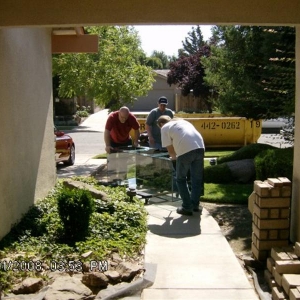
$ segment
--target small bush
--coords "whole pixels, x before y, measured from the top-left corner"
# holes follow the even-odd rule
[[[231,161],[246,159],[252,159],[256,157],[259,153],[268,149],[276,149],[276,148],[270,145],[266,144],[255,143],[257,144],[251,144],[243,147],[229,155],[223,156],[218,158],[217,163],[220,164]]]
[[[58,203],[58,210],[59,214],[64,226],[64,240],[71,242],[80,241],[84,240],[88,232],[89,223],[90,217],[93,212],[94,208],[94,203],[90,193],[87,190],[79,189],[70,190],[72,189],[63,188],[57,199]]]
[[[279,177],[286,177],[292,180],[293,170],[293,165],[294,147],[279,149],[278,148],[266,150],[257,155],[254,160],[256,172],[256,179],[260,180],[264,180],[268,178]]]
[[[234,178],[233,178],[230,170],[227,164],[219,164],[221,165],[209,166],[204,168],[204,182],[207,183],[224,183],[222,184],[230,183],[234,182]]]
[[[77,106],[77,110],[75,115],[78,117],[88,117],[89,115],[90,109],[89,105],[88,107],[83,106],[81,107]]]

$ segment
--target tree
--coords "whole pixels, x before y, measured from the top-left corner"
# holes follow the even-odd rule
[[[188,38],[187,36],[183,42],[182,41],[183,49],[178,49],[179,56],[185,56],[197,54],[207,43],[204,41],[203,36],[201,29],[199,25],[195,26],[197,27],[192,27],[192,31],[188,32]]]
[[[158,51],[154,50],[151,55],[151,56],[147,58],[147,62],[146,65],[151,67],[154,69],[168,69],[169,67],[170,62],[172,59],[172,57],[168,56],[162,51]]]
[[[294,101],[295,89],[294,85],[295,59],[295,37],[294,28],[290,27],[235,26],[215,26],[213,29],[213,37],[214,45],[211,45],[211,57],[201,59],[206,71],[206,75],[205,80],[208,85],[213,86],[218,94],[218,101],[221,112],[226,114],[243,116],[256,119],[263,118],[271,118],[290,114],[294,107]]]
[[[136,100],[136,97],[145,96],[152,87],[152,83],[154,79],[151,68],[147,67],[143,63],[145,56],[140,46],[140,41],[136,31],[133,27],[123,26],[104,26],[100,27],[89,27],[85,29],[90,33],[99,35],[99,52],[95,54],[88,54],[84,53],[76,54],[64,54],[53,56],[53,74],[58,75],[60,80],[59,93],[60,97],[67,97],[82,96],[90,99],[94,99],[97,104],[108,107],[111,109],[116,109],[126,103],[131,103]]]
[[[146,65],[150,67],[155,70],[162,69],[163,69],[163,65],[161,60],[160,58],[151,56],[146,59]]]
[[[206,57],[210,55],[210,48],[205,45],[199,50],[194,54],[187,56],[182,56],[178,59],[170,64],[170,70],[167,76],[167,82],[170,86],[171,84],[177,85],[181,90],[181,95],[186,96],[191,92],[196,97],[201,97],[205,102],[210,112],[211,110],[211,103],[209,98],[210,94],[210,88],[205,84],[204,80],[205,74],[205,70],[201,62],[201,57],[205,56]]]

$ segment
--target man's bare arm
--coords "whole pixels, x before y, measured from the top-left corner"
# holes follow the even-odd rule
[[[107,153],[110,153],[111,149],[114,149],[111,146],[110,132],[109,130],[105,129],[104,136],[105,145],[106,145],[105,149]]]
[[[171,159],[174,160],[176,160],[176,153],[174,149],[173,145],[168,145],[170,146],[166,146],[167,149]]]

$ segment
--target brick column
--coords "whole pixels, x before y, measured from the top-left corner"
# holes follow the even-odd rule
[[[278,178],[269,178],[265,181],[254,181],[254,190],[248,199],[248,207],[252,215],[252,247],[251,247],[254,258],[260,261],[266,261],[272,248],[275,247],[279,247],[288,246],[289,242],[290,215],[291,193],[291,184],[290,180],[284,177],[280,177]]]

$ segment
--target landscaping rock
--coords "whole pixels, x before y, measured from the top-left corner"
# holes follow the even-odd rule
[[[118,272],[113,270],[108,270],[110,271],[106,271],[104,274],[106,275],[109,280],[109,282],[113,283],[117,283],[121,281],[121,276]]]
[[[111,258],[113,261],[118,263],[123,261],[123,260],[118,253],[114,252],[113,252],[111,256]]]
[[[103,192],[98,190],[92,186],[82,182],[70,180],[64,180],[63,183],[63,185],[71,189],[83,189],[87,190],[91,193],[92,197],[96,199],[100,199],[106,201],[110,201],[110,200],[107,194]]]
[[[82,279],[82,283],[89,287],[94,287],[105,288],[108,286],[109,280],[107,276],[105,274],[96,272],[92,272],[90,273],[84,274]]]
[[[143,270],[143,267],[139,265],[131,263],[132,262],[122,262],[116,267],[116,271],[121,274],[122,280],[124,281],[128,281],[132,280],[135,276]]]
[[[19,284],[13,288],[12,292],[17,295],[20,294],[28,294],[35,293],[40,290],[43,286],[43,280],[40,278],[31,278],[29,277],[24,280]]]
[[[84,300],[89,299],[93,292],[78,279],[73,277],[67,276],[62,276],[57,278],[56,279],[50,287],[46,293],[44,297],[44,300],[67,300],[71,299],[78,300]]]

